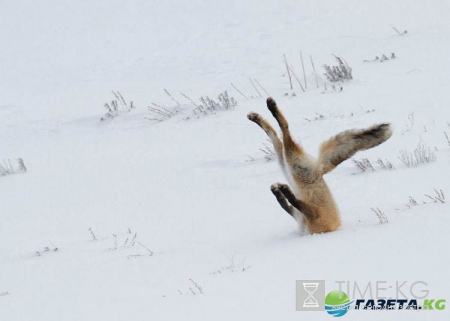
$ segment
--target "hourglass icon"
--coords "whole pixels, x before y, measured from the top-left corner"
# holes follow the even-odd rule
[[[305,301],[304,300],[303,307],[310,308],[314,308],[319,307],[318,301],[314,298],[313,293],[317,290],[319,283],[303,283],[303,287],[304,289],[308,294],[308,296],[306,300]]]

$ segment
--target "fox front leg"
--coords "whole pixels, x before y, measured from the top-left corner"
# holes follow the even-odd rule
[[[253,122],[259,126],[265,131],[272,143],[274,147],[275,152],[280,165],[284,173],[286,173],[284,158],[283,142],[282,142],[273,128],[263,117],[256,113],[249,113],[247,116],[248,119]]]
[[[302,147],[297,144],[293,139],[290,132],[288,123],[286,119],[274,100],[270,97],[266,100],[267,107],[277,121],[279,125],[282,132],[282,136],[284,149],[285,153],[286,161],[291,164],[295,161],[296,158],[306,153],[305,152]]]
[[[279,190],[278,185],[279,184],[274,184],[271,186],[271,190],[272,192],[276,198],[280,206],[290,215],[295,218],[294,215],[295,210],[293,206],[291,206],[286,198],[283,193]]]
[[[283,195],[289,202],[289,203],[304,215],[306,219],[310,220],[314,220],[316,217],[316,211],[314,206],[307,203],[297,198],[293,193],[288,185],[284,184],[275,184],[276,187]]]

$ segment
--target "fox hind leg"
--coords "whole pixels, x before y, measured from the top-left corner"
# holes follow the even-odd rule
[[[298,156],[305,153],[303,149],[293,140],[290,132],[288,123],[286,119],[282,113],[279,109],[275,101],[270,96],[266,102],[269,110],[277,121],[281,129],[286,159],[288,162],[294,156]]]
[[[305,217],[299,210],[291,205],[283,193],[280,191],[279,186],[281,184],[274,184],[270,187],[272,192],[276,198],[280,206],[291,216],[298,222],[300,230],[302,234],[308,234],[308,230],[306,226]]]
[[[271,190],[274,195],[276,198],[280,206],[290,215],[295,218],[294,215],[295,211],[294,207],[290,205],[288,201],[281,191],[279,189],[277,184],[273,184],[271,187]]]
[[[255,123],[263,129],[266,133],[274,146],[274,150],[276,154],[281,167],[284,172],[286,172],[284,159],[284,155],[283,144],[282,142],[273,128],[266,120],[256,113],[249,113],[247,116],[249,120]]]
[[[295,196],[287,184],[275,184],[271,186],[280,192],[290,204],[294,207],[304,215],[306,219],[310,220],[314,220],[315,219],[317,215],[315,206],[314,206],[303,201],[299,199]]]

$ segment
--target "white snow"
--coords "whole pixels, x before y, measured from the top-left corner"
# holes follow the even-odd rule
[[[337,281],[427,281],[431,298],[450,298],[449,257],[450,200],[434,203],[424,194],[435,195],[434,188],[450,195],[450,148],[443,132],[450,134],[449,58],[450,46],[450,2],[442,0],[428,3],[413,1],[226,1],[51,1],[38,2],[19,0],[0,4],[0,161],[22,158],[29,171],[0,177],[0,320],[299,320],[331,320],[325,312],[295,312],[295,279],[326,279],[327,286]],[[286,181],[276,161],[266,161],[260,149],[268,136],[245,116],[254,110],[278,127],[248,79],[257,79],[277,102],[290,123],[291,131],[311,155],[317,156],[319,143],[342,130],[367,127],[377,122],[392,122],[395,131],[391,139],[378,147],[355,155],[355,159],[369,158],[377,171],[361,173],[349,159],[325,177],[341,211],[342,227],[334,233],[301,236],[296,222],[283,211],[270,191],[271,184]],[[332,54],[343,56],[353,69],[353,80],[343,84],[343,92],[317,89],[308,55],[312,55],[318,73],[323,74],[322,64],[336,64]],[[448,308],[442,311],[351,311],[343,318],[371,320],[449,320]],[[196,119],[193,106],[181,93],[197,102],[200,95],[214,98],[225,90],[239,102],[236,108]],[[398,158],[400,150],[413,151],[422,140],[437,156],[437,161],[408,169]],[[137,108],[110,120],[99,122],[106,112],[102,105],[114,99],[111,90],[119,90],[127,101],[133,101]],[[151,102],[177,108],[164,89],[168,90],[181,105],[175,116],[161,122],[149,122]],[[302,82],[300,50],[306,63],[308,90],[304,93],[293,78],[294,90],[290,90],[283,58],[284,53]],[[382,62],[362,62],[394,51],[397,58]],[[390,221],[381,225],[371,208],[380,208]],[[378,158],[392,162],[395,170],[384,170],[375,164]],[[251,99],[247,100],[231,87],[232,82]],[[401,37],[389,25],[408,32]],[[409,204],[410,196],[419,204]]]

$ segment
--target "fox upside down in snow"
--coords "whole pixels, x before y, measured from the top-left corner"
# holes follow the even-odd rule
[[[274,100],[270,96],[267,100],[267,106],[281,128],[282,136],[282,141],[271,125],[257,113],[251,113],[246,117],[261,127],[267,134],[274,146],[274,150],[284,173],[296,193],[295,194],[287,184],[272,184],[271,190],[282,208],[294,218],[304,223],[310,233],[330,232],[336,230],[341,224],[338,208],[326,183],[322,176],[359,151],[374,147],[384,142],[392,136],[391,125],[386,123],[374,125],[368,129],[356,130],[348,130],[340,133],[321,144],[318,158],[317,160],[308,154],[292,139],[287,121]],[[300,199],[294,194],[301,195]]]

